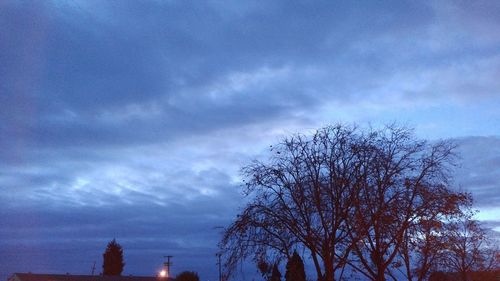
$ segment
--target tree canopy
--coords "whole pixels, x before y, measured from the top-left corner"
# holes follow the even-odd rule
[[[435,235],[450,218],[462,214],[461,207],[470,205],[470,195],[454,191],[451,187],[451,172],[456,162],[453,143],[446,141],[429,142],[416,138],[411,129],[392,125],[379,129],[363,130],[355,126],[336,125],[319,129],[311,135],[294,135],[271,147],[270,156],[267,160],[253,162],[241,169],[245,180],[245,189],[249,202],[236,219],[226,230],[221,243],[225,261],[225,271],[228,276],[241,260],[252,257],[256,262],[264,257],[276,260],[286,258],[290,260],[295,249],[301,249],[307,253],[316,272],[318,280],[332,281],[341,278],[347,267],[370,280],[386,280],[387,275],[397,279],[394,274],[404,274],[410,281],[418,270],[420,277],[428,276],[430,265],[437,254],[433,251],[438,243]]]
[[[197,273],[195,272],[189,271],[185,271],[183,272],[182,272],[176,276],[175,281],[199,281],[199,277]]]
[[[103,255],[103,275],[120,275],[123,271],[125,263],[123,256],[123,250],[120,244],[117,243],[115,239],[109,242]]]

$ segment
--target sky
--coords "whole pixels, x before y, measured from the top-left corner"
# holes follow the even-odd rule
[[[379,126],[394,122],[415,128],[416,137],[431,140],[450,139],[456,142],[462,161],[455,173],[454,185],[458,190],[472,192],[481,221],[500,232],[500,1],[252,1],[22,1],[2,0],[0,4],[0,280],[16,272],[90,274],[94,263],[98,273],[102,268],[102,254],[108,242],[114,238],[124,247],[125,274],[154,275],[161,267],[164,255],[173,255],[173,275],[185,270],[197,271],[203,281],[217,279],[216,248],[222,227],[227,226],[244,205],[239,169],[253,159],[266,156],[269,146],[294,133],[307,133],[326,125],[339,123]],[[251,274],[241,278],[251,281]]]

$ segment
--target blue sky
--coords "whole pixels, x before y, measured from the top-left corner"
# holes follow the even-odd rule
[[[495,1],[318,1],[314,3],[299,1],[228,2],[218,1],[7,1],[0,4],[0,279],[14,272],[89,273],[95,260],[100,271],[102,253],[108,241],[114,238],[125,247],[126,274],[154,274],[161,264],[163,255],[174,255],[173,271],[196,270],[205,281],[216,279],[215,255],[218,232],[214,227],[227,225],[243,204],[240,188],[239,168],[255,158],[266,154],[267,148],[288,134],[308,131],[337,122],[379,125],[395,121],[415,128],[417,136],[428,139],[453,138],[460,146],[462,165],[456,170],[455,184],[457,189],[473,192],[481,218],[492,228],[500,229],[500,85],[500,4]]]

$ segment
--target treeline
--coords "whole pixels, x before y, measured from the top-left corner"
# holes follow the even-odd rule
[[[354,126],[336,125],[317,130],[312,136],[294,135],[271,147],[271,154],[268,160],[253,162],[242,169],[249,203],[226,230],[221,245],[225,262],[225,279],[229,278],[240,261],[251,257],[257,264],[277,264],[281,261],[290,260],[296,251],[302,253],[314,269],[318,280],[325,281],[347,279],[357,276],[370,280],[427,280],[432,272],[454,272],[462,280],[469,280],[471,272],[491,270],[499,267],[500,256],[485,231],[473,217],[471,195],[452,188],[452,171],[456,164],[455,145],[449,141],[429,142],[417,139],[411,129],[392,125],[379,130],[371,129],[363,130]]]

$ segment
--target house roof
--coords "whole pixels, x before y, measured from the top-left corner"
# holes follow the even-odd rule
[[[81,275],[59,274],[43,274],[21,273],[14,273],[13,276],[8,279],[8,281],[170,281],[173,279],[162,277],[136,276],[120,276],[98,275]]]

